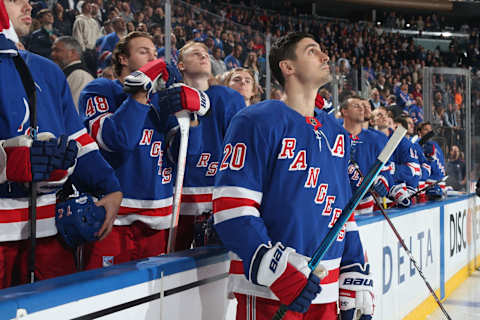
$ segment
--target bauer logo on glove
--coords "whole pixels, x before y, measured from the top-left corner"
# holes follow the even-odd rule
[[[95,241],[98,239],[97,234],[104,222],[105,218],[105,211],[104,207],[96,206],[91,196],[86,194],[79,195],[81,196],[71,198],[64,202],[57,203],[56,208],[56,215],[55,219],[58,232],[60,234],[67,245],[73,248],[85,243]]]

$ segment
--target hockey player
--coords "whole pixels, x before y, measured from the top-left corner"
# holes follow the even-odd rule
[[[409,207],[411,203],[410,198],[411,195],[416,192],[421,175],[420,165],[418,161],[418,156],[410,141],[404,137],[395,151],[391,158],[394,168],[392,168],[393,176],[393,184],[390,189],[389,196],[393,200],[400,206],[405,207]],[[396,125],[385,107],[378,107],[374,112],[375,122],[377,129],[385,134],[389,137],[391,136]]]
[[[105,196],[97,202],[97,206],[104,206],[106,210],[106,219],[97,236],[102,239],[109,233],[118,210],[122,197],[118,180],[115,176],[113,170],[100,155],[97,145],[87,133],[76,112],[68,84],[61,70],[51,61],[26,51],[17,51],[13,41],[18,41],[17,35],[24,36],[29,33],[31,22],[30,14],[32,8],[27,0],[10,1],[0,0],[0,29],[13,28],[9,32],[5,32],[12,42],[0,34],[0,82],[1,144],[0,151],[6,159],[6,172],[1,172],[2,177],[0,187],[0,209],[2,220],[0,224],[0,287],[4,288],[26,279],[27,263],[27,254],[29,249],[28,220],[29,195],[24,182],[37,181],[42,187],[37,198],[37,233],[35,267],[35,279],[44,279],[67,274],[75,271],[73,254],[63,246],[56,236],[57,230],[55,226],[55,194],[48,190],[61,186],[65,173],[59,176],[44,167],[36,165],[38,159],[46,163],[50,162],[54,164],[50,169],[67,169],[55,165],[56,161],[64,162],[68,158],[77,164],[68,171],[74,169],[71,179],[79,189]],[[36,106],[38,136],[53,134],[54,138],[48,141],[31,141],[30,115],[34,110]],[[20,57],[24,60],[35,83],[30,87],[23,84],[21,73],[17,71],[14,61]],[[36,95],[36,105],[28,95],[29,88],[34,88]],[[69,155],[74,149],[79,151]],[[23,171],[27,176],[19,176]],[[23,161],[20,160],[19,155],[23,155]]]
[[[189,42],[179,50],[178,67],[182,75],[184,83],[190,86],[203,91],[209,96],[210,104],[210,111],[204,116],[198,117],[198,126],[191,128],[183,190],[179,228],[177,235],[176,250],[184,250],[190,248],[195,233],[198,238],[203,238],[207,221],[212,211],[212,195],[215,175],[219,167],[219,161],[222,156],[223,139],[228,126],[232,118],[238,111],[246,106],[244,98],[236,91],[224,86],[209,86],[209,80],[212,76],[210,60],[207,47],[201,42]],[[204,241],[196,241],[195,246],[204,245]]]
[[[237,319],[270,319],[281,304],[287,305],[289,310],[283,319],[337,319],[337,302],[340,298],[341,319],[352,319],[355,308],[370,319],[373,311],[372,281],[369,274],[369,266],[365,263],[362,246],[353,216],[327,252],[321,263],[329,272],[321,281],[307,266],[309,259],[337,218],[351,196],[347,171],[350,154],[350,140],[345,130],[325,112],[314,112],[317,89],[332,79],[328,64],[329,59],[311,35],[300,33],[291,33],[278,39],[272,48],[269,58],[274,76],[285,89],[285,101],[269,100],[240,111],[232,120],[225,137],[224,152],[215,181],[213,200],[215,227],[224,245],[234,253],[230,268],[230,288],[238,300]],[[352,284],[352,275],[363,280]]]
[[[427,187],[441,180],[445,177],[445,160],[444,155],[442,151],[437,142],[433,140],[427,140],[422,146],[425,157],[431,168],[430,174],[426,182]],[[434,186],[427,191],[427,198],[434,199],[438,199],[442,198],[444,192],[446,187],[446,182],[440,182],[435,186]],[[425,136],[433,130],[430,122],[424,122],[419,125],[418,131],[418,135],[420,139]]]
[[[380,132],[369,129],[361,128],[365,122],[364,112],[365,108],[370,108],[370,104],[365,100],[362,101],[359,96],[352,96],[343,101],[340,107],[340,111],[344,120],[343,126],[350,135],[352,145],[351,156],[352,163],[349,172],[352,180],[358,180],[358,186],[361,182],[361,175],[367,173],[386,144],[388,139],[386,135]],[[381,198],[387,196],[389,189],[389,185],[393,182],[392,177],[389,171],[389,165],[386,165],[381,175],[377,178],[374,189]],[[367,194],[357,207],[354,214],[359,214],[372,213],[374,206],[374,200],[372,194]],[[356,172],[359,168],[360,172]]]
[[[421,190],[425,188],[427,179],[431,176],[431,168],[430,161],[427,160],[424,154],[422,146],[420,144],[420,136],[415,134],[415,129],[414,120],[410,117],[405,116],[405,119],[408,127],[406,136],[408,137],[413,147],[416,151],[421,169],[421,175],[418,186],[417,191]],[[422,203],[427,201],[426,197],[425,192],[420,192],[415,200],[419,203]]]
[[[174,173],[171,165],[166,156],[165,135],[174,125],[169,114],[178,111],[184,107],[194,111],[198,111],[200,98],[198,91],[191,89],[187,92],[184,86],[175,91],[176,103],[160,107],[158,90],[163,81],[167,87],[176,80],[170,69],[162,59],[156,59],[157,52],[150,35],[142,32],[132,32],[118,42],[113,54],[115,72],[118,76],[114,81],[102,78],[96,79],[84,88],[79,100],[79,108],[91,135],[98,143],[104,156],[114,169],[120,181],[124,195],[120,210],[111,234],[105,239],[87,246],[85,261],[87,270],[165,253],[172,212],[172,177]]]

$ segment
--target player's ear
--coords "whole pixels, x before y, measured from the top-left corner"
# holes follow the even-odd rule
[[[279,62],[279,66],[282,72],[285,76],[292,75],[295,70],[295,69],[291,60],[283,60]]]
[[[120,64],[124,67],[128,67],[128,60],[127,56],[123,54],[119,54],[118,57]]]
[[[177,63],[177,66],[180,72],[183,72],[185,68],[183,61],[181,61]]]

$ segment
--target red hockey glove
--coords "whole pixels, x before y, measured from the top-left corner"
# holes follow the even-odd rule
[[[295,250],[289,247],[285,247],[279,242],[274,246],[267,246],[263,244],[258,248],[252,260],[250,270],[250,278],[253,283],[269,287],[272,291],[279,299],[282,304],[287,305],[289,310],[302,313],[306,312],[313,300],[321,290],[320,285],[320,280],[308,267],[309,258],[296,253]]]
[[[154,93],[162,89],[167,88],[177,80],[174,75],[175,73],[172,69],[173,67],[168,64],[167,65],[163,59],[156,59],[146,64],[126,77],[124,83],[124,91],[128,93],[134,93],[140,90],[144,90],[148,93]]]
[[[318,109],[322,109],[323,108],[325,104],[324,99],[318,92],[315,99],[315,107],[320,108]]]
[[[0,142],[0,181],[28,182],[33,181],[56,181],[64,179],[69,174],[67,170],[75,165],[78,149],[76,142],[72,140],[68,141],[66,135],[56,138],[50,133],[40,133],[37,140],[33,141],[31,137],[25,135],[19,136],[6,140]]]
[[[174,114],[175,113],[182,110],[188,110],[196,113],[201,116],[205,115],[208,111],[210,107],[210,101],[208,95],[202,91],[196,89],[181,83],[177,83],[167,89],[159,93],[159,108],[162,113]]]

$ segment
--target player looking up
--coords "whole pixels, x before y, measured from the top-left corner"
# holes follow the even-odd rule
[[[328,58],[311,34],[291,33],[278,39],[272,47],[269,59],[273,74],[285,90],[285,101],[268,100],[242,110],[233,118],[225,136],[224,153],[216,178],[213,198],[215,227],[224,245],[234,253],[230,268],[230,288],[238,300],[237,319],[247,319],[254,313],[257,319],[270,319],[282,303],[290,308],[284,319],[300,319],[303,312],[311,319],[337,319],[337,303],[339,298],[343,319],[352,319],[354,310],[361,309],[361,314],[371,315],[373,311],[372,284],[353,214],[321,262],[329,274],[321,280],[306,267],[308,260],[334,223],[351,196],[347,172],[350,156],[350,139],[344,129],[326,112],[314,112],[317,90],[331,79]],[[362,285],[347,285],[355,271],[355,277],[363,278]]]

